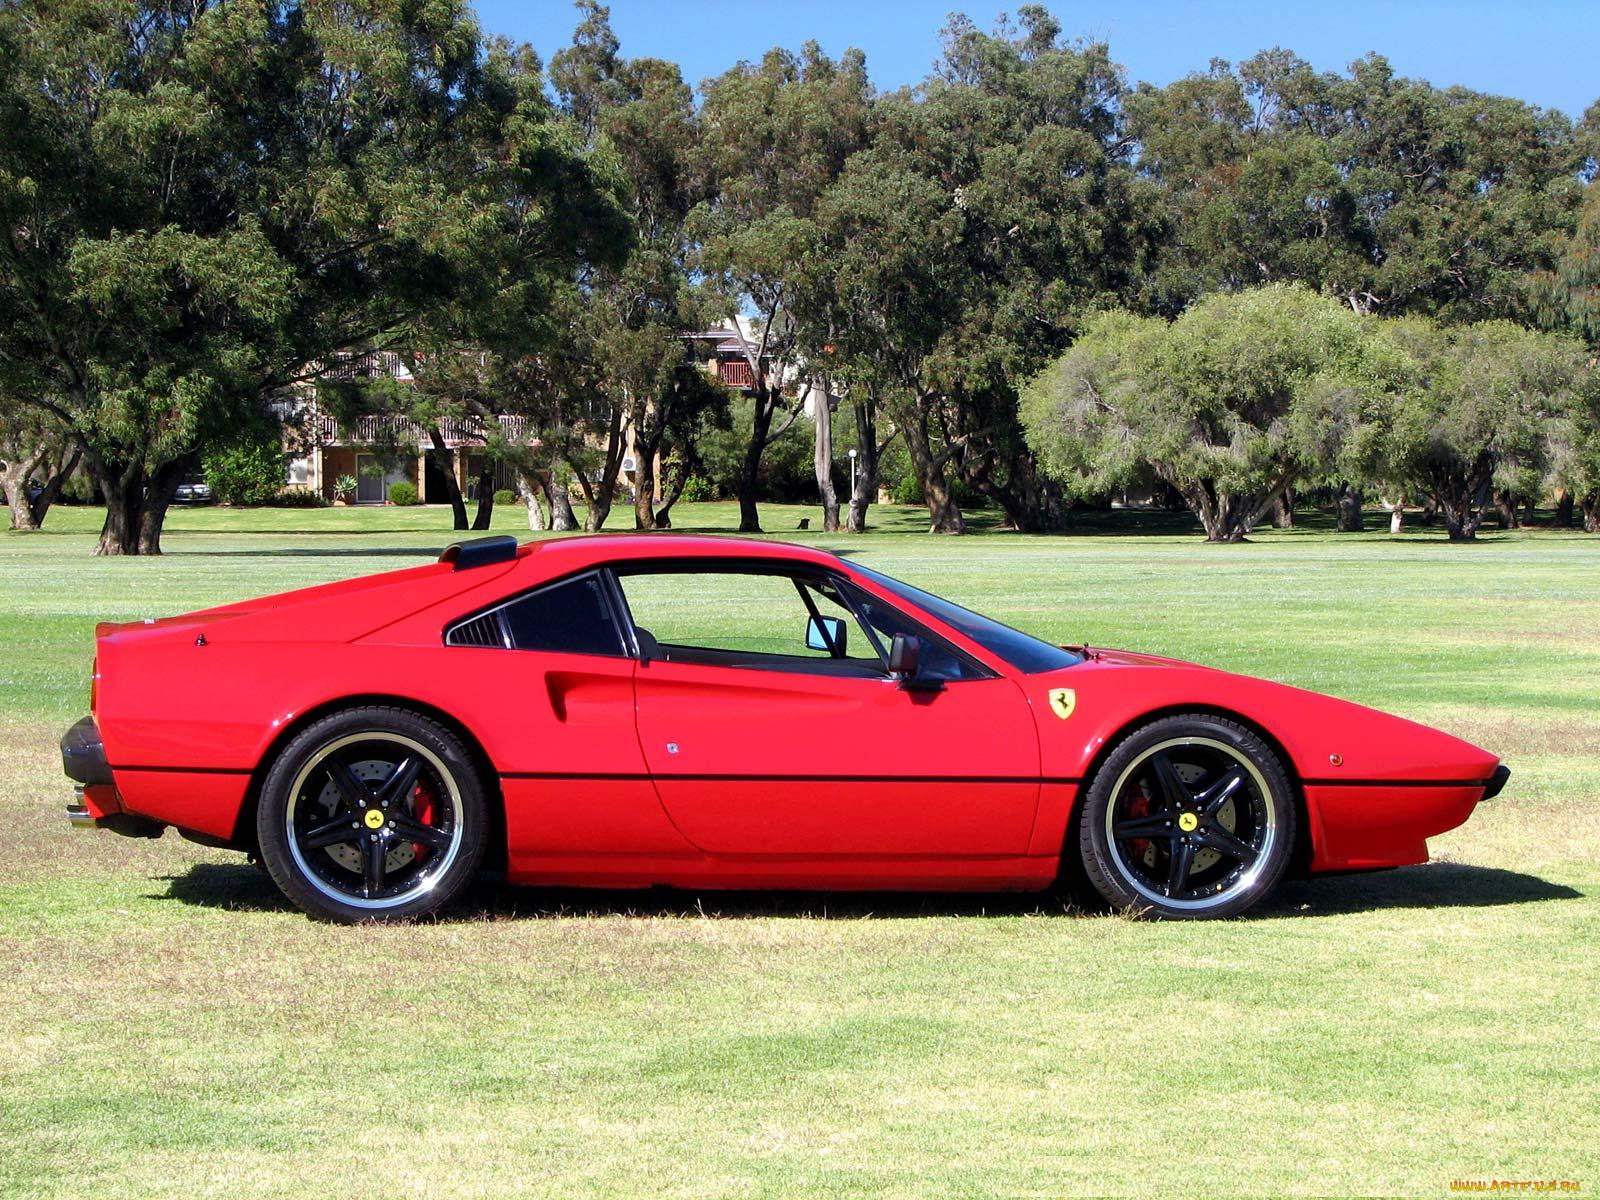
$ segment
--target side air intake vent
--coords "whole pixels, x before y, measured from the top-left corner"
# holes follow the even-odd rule
[[[439,562],[453,563],[456,571],[464,570],[500,562],[510,561],[516,557],[519,545],[514,537],[499,535],[452,543],[440,554]]]
[[[445,640],[446,645],[474,647],[503,648],[505,644],[498,613],[491,612],[456,625],[447,632]]]

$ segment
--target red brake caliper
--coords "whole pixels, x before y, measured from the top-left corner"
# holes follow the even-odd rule
[[[414,818],[424,825],[431,825],[434,813],[433,796],[420,782],[414,789],[412,797]],[[416,862],[421,862],[431,849],[423,844],[412,842]]]
[[[1141,818],[1149,815],[1150,807],[1150,801],[1147,794],[1143,790],[1130,802],[1128,806],[1128,817],[1133,818]],[[1152,843],[1149,838],[1133,838],[1131,844],[1135,859],[1142,859]]]

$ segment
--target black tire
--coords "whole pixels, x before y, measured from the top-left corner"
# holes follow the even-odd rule
[[[1279,883],[1294,848],[1297,810],[1292,783],[1277,756],[1254,732],[1232,721],[1203,713],[1161,718],[1128,734],[1105,759],[1088,785],[1077,824],[1079,848],[1087,880],[1111,907],[1172,920],[1236,916],[1263,900]]]
[[[431,719],[400,708],[370,706],[345,710],[319,719],[295,736],[275,759],[264,782],[257,814],[257,831],[262,860],[275,883],[289,900],[312,916],[341,923],[400,920],[434,913],[456,899],[475,876],[484,854],[490,823],[485,788],[469,752],[456,735]]]

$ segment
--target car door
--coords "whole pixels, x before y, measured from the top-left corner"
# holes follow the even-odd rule
[[[712,855],[985,857],[1025,854],[1039,798],[1039,752],[1034,720],[1019,686],[945,647],[928,646],[929,658],[948,676],[940,690],[908,691],[885,674],[880,642],[856,620],[849,603],[849,585],[770,565],[680,563],[623,567],[616,572],[642,647],[634,682],[637,725],[644,758],[669,817],[688,840]],[[825,607],[849,634],[847,646],[808,648],[810,623]]]

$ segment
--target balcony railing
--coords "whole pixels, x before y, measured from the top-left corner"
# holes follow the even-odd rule
[[[727,386],[743,389],[752,389],[754,385],[753,373],[748,362],[740,360],[718,360],[718,376]]]
[[[348,426],[342,426],[331,415],[312,413],[305,418],[307,431],[314,443],[321,445],[389,445],[416,446],[420,451],[431,447],[432,440],[426,428],[418,423],[397,415],[374,414],[361,417]],[[446,447],[483,445],[488,440],[485,421],[475,418],[446,418],[439,422],[438,429]],[[497,418],[504,438],[509,442],[532,445],[537,444],[537,429],[529,419],[517,416],[502,415]]]

